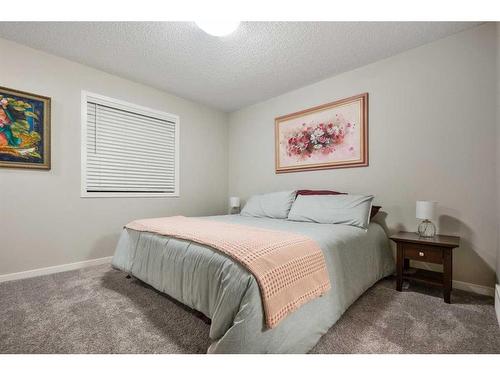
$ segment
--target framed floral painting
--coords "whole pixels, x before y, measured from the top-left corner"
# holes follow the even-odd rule
[[[276,173],[281,173],[311,170],[368,166],[368,93],[359,95],[287,115],[275,118],[276,164]]]
[[[50,169],[50,115],[51,99],[46,97],[16,90],[0,87],[0,167]]]

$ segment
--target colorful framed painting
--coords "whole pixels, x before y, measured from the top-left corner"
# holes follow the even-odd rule
[[[368,166],[368,93],[359,95],[305,110],[276,118],[275,123],[275,136],[276,148],[275,152],[276,166],[276,173],[280,173],[324,169],[356,167]]]
[[[0,87],[0,167],[50,169],[50,115],[51,99],[46,97],[16,90]]]

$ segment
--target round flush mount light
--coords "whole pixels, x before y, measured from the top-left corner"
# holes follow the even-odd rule
[[[237,29],[240,23],[239,21],[230,21],[204,20],[202,21],[195,21],[196,25],[206,33],[211,35],[220,37],[229,35]]]

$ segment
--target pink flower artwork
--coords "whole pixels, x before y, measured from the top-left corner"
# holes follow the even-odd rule
[[[341,122],[333,123],[332,122],[327,124],[322,123],[315,126],[306,126],[303,123],[303,129],[302,129],[288,137],[287,146],[287,153],[290,157],[294,155],[300,158],[310,157],[315,153],[320,153],[324,155],[334,152],[334,145],[338,145],[342,144],[347,133],[345,125]]]
[[[276,169],[277,173],[311,169],[337,168],[351,166],[367,166],[367,118],[366,109],[368,97],[366,93],[358,96],[297,113],[276,118]]]

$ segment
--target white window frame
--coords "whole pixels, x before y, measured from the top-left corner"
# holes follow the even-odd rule
[[[180,121],[179,116],[165,112],[156,110],[124,101],[83,90],[81,97],[81,140],[80,144],[81,148],[81,198],[91,198],[134,197],[179,197],[180,195],[179,152],[180,138]],[[103,104],[107,104],[111,107],[130,111],[131,109],[136,113],[161,119],[175,122],[175,151],[174,178],[175,184],[173,193],[154,193],[132,192],[87,192],[86,187],[87,155],[87,102],[93,99]]]

